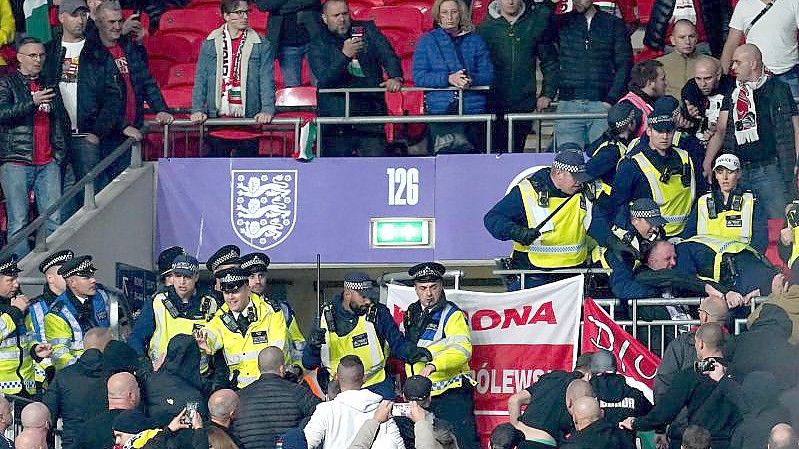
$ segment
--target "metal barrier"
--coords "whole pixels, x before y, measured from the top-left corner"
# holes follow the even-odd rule
[[[534,113],[513,113],[505,114],[504,118],[508,125],[508,129],[511,130],[514,122],[525,121],[548,120],[582,120],[601,119],[607,117],[607,113],[576,113],[536,112]],[[508,152],[512,152],[514,147],[514,137],[512,132],[508,132],[507,142],[508,146]],[[539,141],[539,152],[541,150]],[[540,136],[540,127],[539,134]]]
[[[463,115],[463,105],[464,99],[463,97],[464,91],[489,91],[491,86],[474,86],[464,89],[455,87],[437,88],[415,87],[403,87],[399,92],[425,92],[448,91],[453,91],[457,92],[458,102],[458,116]],[[337,93],[343,93],[345,96],[345,113],[344,117],[350,117],[350,95],[354,93],[383,93],[388,92],[386,88],[379,87],[377,88],[323,88],[317,90],[318,94]]]
[[[94,181],[109,167],[131,149],[130,168],[138,168],[142,166],[141,143],[129,138],[100,162],[82,178],[64,192],[58,200],[32,222],[9,238],[5,246],[0,249],[0,258],[6,257],[11,254],[11,249],[20,243],[26,240],[36,231],[36,242],[33,252],[47,252],[46,237],[47,239],[46,222],[48,218],[63,208],[74,197],[83,191],[84,197],[83,209],[90,210],[96,209],[95,193]]]

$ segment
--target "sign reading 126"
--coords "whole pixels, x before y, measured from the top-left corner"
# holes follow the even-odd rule
[[[389,167],[386,171],[388,179],[388,205],[404,206],[407,205],[417,205],[419,198],[419,173],[418,169],[413,167],[409,168],[400,167],[396,168]]]

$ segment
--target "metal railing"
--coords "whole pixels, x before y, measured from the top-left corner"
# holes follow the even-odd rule
[[[5,246],[0,249],[0,258],[9,256],[13,248],[25,241],[35,232],[36,238],[33,252],[47,252],[46,240],[47,236],[47,220],[54,214],[62,210],[74,197],[83,192],[84,198],[83,209],[88,210],[93,210],[97,208],[96,201],[95,181],[107,169],[131,149],[130,167],[137,168],[142,167],[141,143],[129,138],[94,167],[82,178],[69,188],[49,207],[34,220],[9,238]]]
[[[452,91],[457,92],[458,108],[458,115],[463,115],[464,91],[481,91],[485,92],[490,90],[490,86],[474,86],[464,89],[455,87],[437,88],[415,87],[403,87],[399,92],[423,92]],[[323,88],[317,90],[318,94],[328,94],[343,93],[345,96],[345,113],[344,117],[350,117],[350,96],[354,93],[383,93],[388,92],[386,88],[378,87],[380,88]]]
[[[549,120],[555,121],[562,120],[585,120],[602,119],[607,117],[607,113],[568,113],[546,112],[534,112],[532,113],[509,113],[504,115],[504,120],[507,122],[509,131],[507,136],[508,152],[513,152],[514,144],[514,136],[512,131],[514,122],[519,122]],[[539,141],[539,151],[540,149],[540,139]],[[539,137],[540,135],[540,126],[539,128]]]

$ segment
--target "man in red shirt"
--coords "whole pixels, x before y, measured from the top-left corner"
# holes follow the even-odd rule
[[[8,219],[8,235],[10,239],[28,223],[28,200],[30,193],[34,192],[39,215],[44,213],[61,195],[60,164],[64,159],[65,141],[69,129],[68,118],[58,89],[46,85],[40,76],[45,58],[45,48],[37,38],[23,38],[18,47],[17,57],[19,64],[18,70],[0,79],[0,184],[5,194]],[[22,241],[12,250],[20,258],[29,252],[28,241]],[[58,226],[60,215],[56,212],[48,218],[47,227],[48,234]]]

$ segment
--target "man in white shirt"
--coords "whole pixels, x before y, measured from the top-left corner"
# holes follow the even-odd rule
[[[364,365],[356,355],[347,355],[341,359],[335,376],[341,391],[332,401],[319,403],[304,430],[309,449],[321,448],[326,449],[348,448],[364,422],[372,418],[375,411],[383,399],[379,394],[374,393],[367,389],[361,389],[364,379]],[[387,422],[381,424],[371,449],[404,449],[404,444],[396,423],[390,418]]]
[[[788,84],[794,97],[799,96],[799,79],[797,73],[799,62],[799,50],[797,42],[797,32],[799,28],[799,0],[740,0],[736,5],[729,24],[729,32],[721,58],[722,68],[725,74],[729,72],[732,62],[732,54],[745,37],[745,43],[756,45],[762,52],[764,66],[778,79]]]

